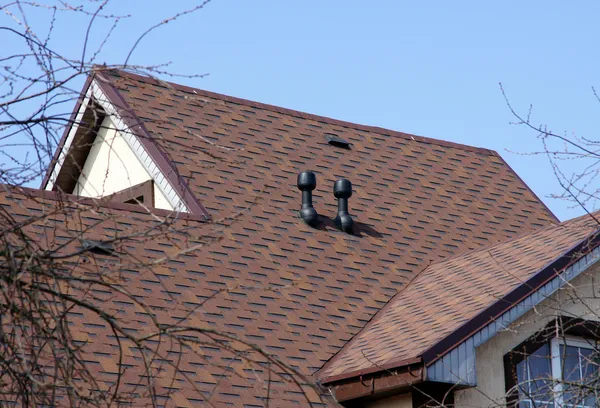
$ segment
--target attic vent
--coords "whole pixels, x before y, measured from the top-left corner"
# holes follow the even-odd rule
[[[116,252],[111,243],[100,241],[95,240],[83,239],[81,242],[83,249],[87,250],[92,253],[103,255],[115,255]]]
[[[149,207],[155,207],[154,198],[154,184],[153,180],[149,180],[104,197],[102,198],[105,200],[120,202],[128,204],[143,204]]]
[[[346,149],[350,149],[350,143],[334,134],[325,133],[325,137],[329,144],[333,146],[342,148]]]

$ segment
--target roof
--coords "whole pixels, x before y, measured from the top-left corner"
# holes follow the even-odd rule
[[[318,185],[315,194],[320,205],[332,210],[337,204],[331,199],[331,187],[338,176],[350,179],[355,187],[351,210],[360,218],[368,204],[371,209],[369,223],[375,224],[393,211],[399,225],[409,218],[417,224],[425,224],[440,213],[440,208],[449,209],[448,220],[438,219],[441,224],[453,223],[462,233],[455,233],[451,239],[458,243],[475,239],[469,234],[476,234],[479,245],[493,243],[497,233],[507,238],[522,228],[537,228],[549,222],[559,222],[554,216],[496,152],[489,150],[368,126],[359,125],[209,92],[120,71],[105,71],[100,74],[106,81],[99,81],[105,88],[112,87],[120,99],[112,102],[135,114],[149,136],[159,147],[212,216],[219,217],[245,207],[251,196],[259,192],[271,193],[278,189],[284,188],[276,206],[296,210],[298,206],[296,182],[296,173],[309,169],[318,173]],[[351,149],[334,148],[328,144],[327,135],[336,135],[352,143]],[[443,248],[442,252],[455,253],[453,244],[449,243],[447,251]],[[396,230],[389,225],[390,235],[397,235]]]
[[[184,254],[192,248],[208,244],[219,238],[218,234],[200,217],[154,209],[150,211],[138,205],[100,201],[44,191],[0,185],[0,234],[3,239],[21,247],[26,245],[36,255],[53,254],[52,268],[55,274],[52,282],[65,293],[84,300],[111,315],[118,316],[118,323],[126,333],[151,333],[157,330],[155,320],[166,325],[174,323],[211,294],[211,290],[198,288],[194,293],[181,290],[198,281],[199,274],[197,258],[186,258]],[[111,387],[121,375],[122,391],[132,398],[137,394],[141,405],[147,395],[144,391],[144,365],[136,346],[124,338],[118,341],[107,322],[88,310],[74,305],[65,320],[72,328],[71,346],[81,350],[80,358],[87,363],[100,386]],[[186,386],[191,400],[202,401],[202,393],[189,392],[190,387],[201,387],[201,382],[183,385],[173,384],[169,377],[172,371],[166,362],[181,351],[176,343],[163,344],[159,341],[151,341],[152,347],[156,349],[152,366],[164,371],[164,376],[157,375],[158,394],[163,398],[170,393],[175,402],[180,397],[180,390]],[[86,244],[102,242],[113,248],[119,256],[99,255],[80,251]],[[202,353],[187,352],[188,358],[181,366],[182,370],[197,369]],[[200,329],[210,328],[207,321],[202,322],[195,316],[190,316],[181,323],[190,324]],[[47,340],[46,347],[58,348],[64,344]],[[199,372],[198,377],[209,384],[211,375]],[[8,397],[4,384],[2,400]],[[120,291],[111,290],[109,285],[120,287]],[[122,345],[122,362],[117,356]],[[21,346],[27,351],[27,343],[24,339]],[[102,388],[87,382],[92,389]],[[60,271],[69,271],[62,279]],[[170,279],[177,274],[179,279]],[[59,387],[57,398],[61,396]]]
[[[460,253],[500,242],[558,221],[496,152],[373,127],[358,125],[226,96],[117,71],[98,73],[100,83],[115,105],[133,115],[144,132],[176,170],[186,190],[191,192],[214,221],[236,214],[235,220],[222,230],[220,240],[186,253],[184,259],[171,262],[159,279],[173,289],[166,293],[140,276],[130,276],[128,285],[147,301],[163,303],[172,298],[174,308],[217,294],[192,314],[196,322],[237,336],[277,355],[283,361],[307,375],[315,373],[369,322],[373,316],[417,274],[430,264]],[[263,405],[264,391],[257,384],[254,374],[219,348],[209,348],[204,355],[214,361],[228,361],[236,375],[224,374],[223,367],[202,363],[200,388],[213,392],[219,402],[239,405],[243,403]],[[299,219],[300,193],[295,186],[298,172],[312,169],[318,176],[313,200],[323,222],[319,228],[310,228]],[[341,176],[353,181],[354,190],[349,207],[355,221],[355,235],[343,233],[332,224],[338,207],[331,191],[334,181]],[[300,401],[296,391],[283,381],[274,390],[282,407]],[[137,246],[131,250],[142,257],[170,249],[171,243],[159,241],[149,247]],[[333,134],[351,142],[350,150],[329,145],[325,134]],[[132,319],[132,325],[138,330],[145,330]]]
[[[467,324],[480,315],[486,319],[479,319],[484,325],[490,322],[521,298],[507,296],[522,287],[530,291],[536,289],[540,282],[534,283],[531,278],[552,267],[549,276],[554,277],[565,266],[578,259],[592,248],[587,245],[600,229],[597,221],[589,215],[585,216],[522,235],[499,244],[468,252],[434,264],[422,271],[387,304],[358,335],[349,342],[323,369],[319,375],[323,382],[336,381],[363,373],[381,371],[381,367],[390,368],[421,357],[427,365],[457,344],[443,342],[450,334],[461,341],[480,328]],[[553,263],[568,255],[568,260],[559,267]],[[578,251],[571,251],[577,245]]]

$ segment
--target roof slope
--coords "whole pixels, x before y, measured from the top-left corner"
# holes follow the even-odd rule
[[[103,74],[121,99],[111,102],[135,113],[163,153],[169,157],[214,220],[240,213],[231,225],[223,229],[221,240],[198,250],[171,264],[163,279],[175,288],[170,295],[178,303],[211,298],[192,314],[197,321],[246,340],[274,354],[303,373],[313,374],[342,347],[418,272],[431,263],[468,250],[501,242],[523,231],[530,231],[558,221],[495,152],[371,127],[357,125],[161,82],[127,73]],[[264,405],[253,374],[218,348],[204,350],[208,359],[230,363],[236,378],[204,363],[202,388],[212,390],[223,403]],[[300,194],[295,185],[298,172],[311,169],[318,174],[314,203],[324,222],[315,230],[299,220]],[[347,177],[355,186],[349,209],[356,223],[356,235],[342,233],[332,225],[337,209],[331,186],[338,177]],[[141,280],[136,287],[141,297],[163,301],[167,296],[159,291],[145,292],[151,285]],[[329,145],[324,134],[333,133],[353,143],[349,151]],[[279,384],[281,406],[298,400],[297,393]],[[156,250],[169,249],[169,242],[161,242]],[[148,251],[140,246],[141,255],[148,256]]]
[[[142,121],[146,129],[176,166],[202,204],[215,219],[228,216],[250,206],[250,212],[231,228],[228,242],[208,255],[202,264],[226,276],[242,276],[291,288],[287,293],[264,304],[268,308],[282,308],[287,311],[280,334],[285,339],[290,331],[312,337],[310,350],[298,363],[310,372],[316,369],[359,330],[414,274],[430,263],[461,252],[503,241],[521,232],[538,228],[557,221],[549,211],[495,152],[376,128],[365,127],[210,93],[129,74],[120,73],[110,79],[125,103]],[[337,206],[331,187],[337,178],[344,177],[352,181],[355,192],[350,200],[350,211],[357,223],[358,236],[343,234],[326,221],[321,230],[309,228],[296,216],[300,206],[300,193],[296,186],[297,173],[310,169],[317,173],[317,188],[314,193],[315,208],[328,221],[335,217]],[[353,144],[349,151],[327,144],[326,133],[339,135]]]
[[[325,381],[381,366],[391,367],[394,363],[422,356],[425,352],[490,306],[503,301],[503,297],[571,249],[600,228],[596,220],[587,215],[582,217],[526,234],[499,244],[460,255],[433,265],[425,270],[391,300],[356,337],[345,346],[318,374]]]
[[[77,299],[81,299],[109,315],[127,333],[145,340],[144,359],[137,343],[117,334],[107,322],[85,308],[69,304],[69,314],[61,316],[71,329],[72,339],[96,382],[77,381],[81,396],[87,387],[96,390],[112,389],[119,377],[121,400],[134,406],[174,406],[181,407],[230,405],[250,407],[264,406],[268,395],[272,407],[307,405],[321,406],[332,402],[307,385],[301,388],[290,379],[302,383],[289,367],[277,365],[280,360],[294,364],[294,357],[299,359],[311,346],[306,337],[294,342],[295,333],[289,331],[286,338],[269,338],[283,320],[285,310],[274,307],[268,309],[263,306],[286,290],[235,279],[222,271],[215,273],[204,264],[205,249],[224,237],[221,225],[206,223],[201,216],[188,216],[155,209],[150,212],[138,205],[99,201],[67,195],[0,185],[0,235],[7,240],[15,238],[14,245],[28,244],[36,255],[53,254],[52,272],[61,276],[61,271],[68,271],[64,278],[53,283]],[[111,255],[81,250],[84,240],[110,242],[117,254]],[[152,404],[147,389],[146,362],[152,367],[156,400]],[[164,334],[170,327],[182,330],[178,341]],[[284,344],[288,346],[289,357],[279,352]],[[263,353],[276,355],[269,365]],[[45,347],[56,347],[55,342],[47,341]],[[10,394],[3,393],[0,401],[6,401]],[[55,398],[65,400],[59,389]],[[260,343],[257,349],[247,346]]]
[[[392,218],[381,232],[396,235],[410,225],[411,230],[427,230],[433,219],[444,229],[451,225],[456,229],[441,252],[454,254],[462,242],[471,241],[470,247],[488,244],[504,237],[509,237],[522,228],[534,228],[558,220],[494,151],[374,127],[359,125],[204,91],[119,71],[109,71],[101,73],[117,91],[124,107],[134,112],[150,135],[173,162],[202,203],[214,217],[222,216],[245,207],[253,194],[264,192],[277,195],[267,204],[277,210],[296,210],[298,206],[296,176],[298,172],[310,169],[318,174],[317,205],[332,211],[336,205],[331,193],[333,182],[341,176],[350,179],[355,187],[351,210],[365,223],[375,226],[385,218]],[[351,149],[341,149],[328,145],[326,134],[336,135],[352,143]]]

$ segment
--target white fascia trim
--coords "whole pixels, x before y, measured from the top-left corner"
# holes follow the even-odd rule
[[[182,199],[168,180],[161,171],[137,137],[125,123],[115,107],[108,99],[94,79],[86,93],[85,98],[77,115],[76,121],[70,131],[58,161],[53,171],[45,190],[52,190],[72,141],[77,130],[78,124],[81,120],[91,97],[100,105],[111,119],[117,131],[123,138],[134,153],[141,164],[153,180],[157,187],[167,199],[169,203],[176,212],[190,212]]]
[[[443,357],[427,368],[427,378],[432,381],[473,386],[477,386],[475,349],[500,331],[505,329],[520,317],[553,294],[571,280],[589,268],[600,259],[600,247],[596,247],[593,251],[580,259],[557,276],[509,310],[493,322],[487,325],[454,348]]]

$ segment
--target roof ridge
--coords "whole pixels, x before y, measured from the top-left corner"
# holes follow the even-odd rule
[[[412,134],[371,125],[365,125],[333,118],[269,104],[232,96],[179,84],[157,78],[119,69],[104,69],[102,73],[116,73],[119,75],[124,74],[133,79],[159,86],[165,86],[165,84],[180,91],[236,104],[274,112],[291,116],[340,126],[352,129],[377,133],[383,136],[388,136],[399,137],[408,140],[412,140],[423,143],[431,144],[473,152],[487,155],[500,157],[500,155],[494,150],[422,136]]]

